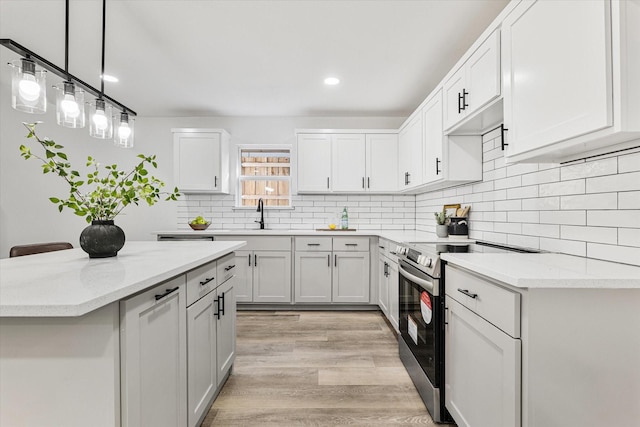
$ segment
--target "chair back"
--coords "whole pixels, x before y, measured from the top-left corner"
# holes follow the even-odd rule
[[[49,243],[40,243],[34,244],[13,246],[10,250],[10,257],[15,257],[35,254],[56,251],[69,249],[73,249],[73,245],[67,242],[51,242]]]

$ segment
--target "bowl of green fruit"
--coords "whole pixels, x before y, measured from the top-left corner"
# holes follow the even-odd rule
[[[189,222],[190,227],[194,230],[205,230],[209,227],[210,223],[210,222],[206,221],[202,216],[197,216],[195,219]]]

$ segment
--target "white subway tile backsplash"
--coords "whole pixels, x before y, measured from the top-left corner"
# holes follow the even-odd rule
[[[638,228],[638,223],[640,220],[640,210],[592,210],[587,212],[587,225],[592,226],[612,226],[624,228]]]
[[[540,211],[540,223],[560,224],[577,225],[586,225],[586,211],[582,210],[578,210],[572,211],[567,210],[565,211]]]
[[[634,191],[630,192],[622,192],[618,193],[618,209],[640,209],[640,191]]]
[[[586,256],[586,242],[566,240],[555,239],[545,238],[540,238],[540,245],[539,249],[543,251],[559,252],[572,255],[581,256]]]
[[[521,175],[538,171],[538,164],[532,163],[522,163],[520,164],[506,165],[506,175],[510,177],[512,176]]]
[[[618,231],[618,244],[624,246],[629,246],[640,247],[640,228],[636,228],[632,229],[628,228],[619,228]]]
[[[561,179],[562,181],[599,176],[616,174],[618,165],[617,162],[617,157],[612,157],[614,158],[602,159],[563,166],[560,169]]]
[[[560,205],[562,210],[587,209],[617,209],[617,193],[597,193],[595,194],[569,196],[561,196],[561,200]]]
[[[512,200],[500,201],[492,202],[495,210],[504,211],[518,211],[522,210],[522,200]],[[477,209],[475,206],[479,204],[474,204],[472,209]]]
[[[545,170],[541,170],[537,172],[526,174],[522,176],[522,186],[530,185],[546,183],[555,182],[559,181],[560,175],[559,168],[556,167],[551,169]]]
[[[617,229],[612,227],[596,227],[580,226],[562,225],[560,229],[560,235],[562,239],[601,243],[616,244],[617,242]]]
[[[631,154],[627,155],[618,157],[618,173],[625,173],[629,172],[640,171],[640,152]]]
[[[560,205],[560,197],[539,197],[541,198],[523,199],[522,202],[522,210],[534,210],[538,211],[551,210],[555,210],[559,209]]]
[[[577,179],[575,180],[571,180],[552,183],[545,183],[539,185],[539,192],[540,196],[572,195],[581,194],[585,193],[585,179]]]
[[[499,190],[497,189],[510,188],[519,187],[522,185],[522,181],[521,176],[513,176],[508,178],[500,179],[494,181],[494,189]]]
[[[522,234],[525,235],[542,237],[553,238],[560,238],[560,225],[540,224],[530,224],[526,223],[522,225]]]
[[[506,213],[507,222],[528,223],[540,223],[540,218],[541,212],[535,211],[512,211]]]
[[[538,197],[539,193],[539,189],[537,185],[533,185],[531,186],[527,186],[514,188],[510,188],[506,190],[506,199],[514,199],[533,198]]]
[[[510,245],[534,249],[539,249],[540,239],[539,237],[528,236],[508,234],[507,237],[507,243]]]
[[[634,247],[609,245],[594,243],[587,243],[587,252],[586,256],[593,258],[625,263],[627,264],[640,265],[640,248]]]
[[[586,180],[586,193],[597,193],[621,191],[627,191],[640,190],[640,172],[633,172],[629,173],[624,173],[600,177],[588,178]]]

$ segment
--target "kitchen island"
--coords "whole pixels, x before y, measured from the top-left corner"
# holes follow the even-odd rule
[[[165,347],[174,333],[186,347],[186,298],[189,275],[205,266],[215,266],[218,259],[232,260],[232,252],[244,245],[244,241],[228,242],[128,242],[115,258],[91,259],[80,249],[75,249],[0,260],[0,404],[0,425],[22,425],[106,426],[135,425],[131,416],[146,403],[132,401],[133,394],[128,385],[129,377],[136,374],[127,363],[133,350],[127,334],[137,326],[131,323],[131,315],[126,310],[138,303],[139,298],[148,294],[151,298],[145,313],[140,312],[140,319],[150,324],[164,317],[166,336],[146,336],[139,330],[140,345],[147,344],[136,352],[141,358]],[[186,392],[186,348],[176,348],[174,360],[181,366],[176,366],[175,418],[156,425],[187,425]],[[173,320],[178,324],[167,324]]]

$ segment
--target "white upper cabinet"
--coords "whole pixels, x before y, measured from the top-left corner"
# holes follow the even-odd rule
[[[399,190],[409,190],[415,188],[423,183],[423,134],[422,115],[418,111],[406,124],[399,132]]]
[[[174,144],[174,182],[182,193],[229,193],[229,135],[226,131],[218,129],[172,129]]]
[[[333,183],[332,190],[340,192],[357,192],[366,190],[366,159],[365,155],[366,143],[364,134],[337,134],[332,136],[332,173]]]
[[[507,162],[559,162],[573,160],[635,145],[631,140],[640,137],[640,0],[614,1],[603,0],[585,1],[526,1],[519,4],[503,23],[504,126],[508,128],[506,158]]]
[[[450,130],[463,121],[473,116],[493,101],[499,98],[501,93],[500,74],[500,30],[495,30],[475,51],[463,65],[444,83],[444,128]],[[494,124],[485,119],[478,129]]]
[[[370,133],[356,130],[345,133],[336,133],[324,130],[308,130],[303,133],[298,133],[298,193],[328,193],[335,192],[352,193],[375,192],[392,192],[397,190],[397,161],[398,155],[397,136],[395,132],[384,131],[380,133]]]
[[[332,145],[332,136],[325,134],[299,134],[297,137],[297,158],[298,192],[331,192],[331,167],[332,155],[331,151]]]
[[[366,182],[366,187],[367,191],[378,192],[390,192],[397,191],[398,151],[398,138],[397,134],[366,134],[366,169],[367,173]]]
[[[482,179],[482,137],[478,135],[443,135],[443,110],[442,91],[438,90],[422,108],[422,112],[424,131],[424,184],[421,189],[428,190],[444,188],[480,180]]]
[[[443,131],[443,115],[442,92],[438,91],[434,97],[424,106],[422,110],[424,129],[424,147],[425,151],[424,174],[424,182],[429,183],[442,179],[442,169],[444,136]]]

